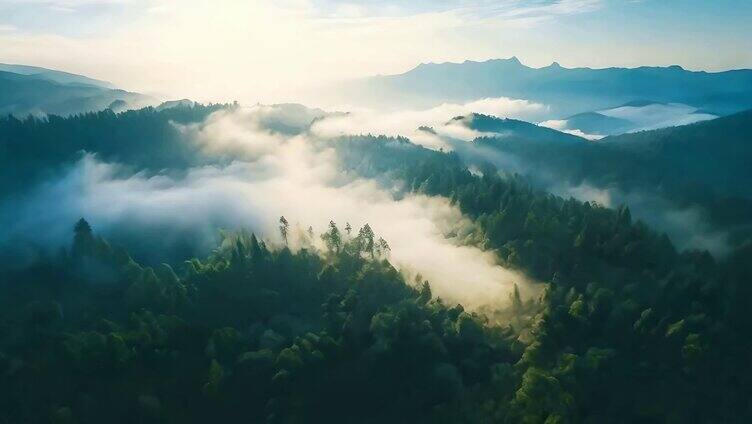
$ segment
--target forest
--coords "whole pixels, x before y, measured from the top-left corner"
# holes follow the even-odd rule
[[[168,255],[148,240],[168,235],[136,226],[101,232],[86,215],[66,223],[64,240],[30,241],[19,237],[2,239],[4,252],[23,251],[24,261],[4,260],[0,274],[0,423],[368,422],[568,423],[697,422],[745,423],[752,420],[751,318],[748,312],[752,289],[752,244],[744,231],[739,231],[727,255],[677,247],[667,234],[633,217],[628,204],[615,207],[548,193],[535,179],[455,151],[431,150],[402,137],[372,136],[315,137],[308,127],[284,126],[286,146],[300,140],[336,158],[338,176],[374,182],[396,198],[443,198],[472,223],[470,243],[493,254],[501,267],[519,272],[538,283],[535,290],[515,282],[505,301],[471,308],[442,295],[428,278],[403,272],[396,246],[375,227],[331,220],[317,232],[311,223],[275,216],[273,233],[242,227],[216,232],[211,249],[178,259],[183,251]],[[10,206],[32,188],[64,174],[86,151],[123,166],[114,177],[182,178],[193,170],[233,166],[226,154],[215,155],[188,141],[190,129],[207,127],[213,116],[238,109],[237,105],[197,105],[116,113],[107,111],[72,116],[0,120],[1,201]],[[472,143],[484,148],[499,144],[534,156],[534,146],[506,138],[481,138]],[[669,140],[675,132],[695,133],[692,126],[623,137]],[[145,239],[133,257],[126,241]],[[749,114],[733,116],[734,125],[749,125]],[[274,135],[282,131],[270,125],[264,133]]]
[[[752,424],[752,35],[752,1],[525,0],[0,0],[0,424],[636,424]]]

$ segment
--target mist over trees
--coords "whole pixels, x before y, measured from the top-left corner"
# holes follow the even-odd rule
[[[314,231],[313,223],[292,221],[293,210],[272,219],[274,234],[261,235],[245,230],[221,232],[213,250],[167,263],[135,261],[129,248],[104,238],[84,218],[64,225],[72,229],[64,246],[41,246],[28,264],[0,263],[0,421],[39,423],[160,422],[466,422],[489,423],[713,422],[743,423],[752,420],[752,389],[750,295],[752,243],[741,230],[729,254],[720,257],[701,250],[678,248],[667,235],[635,218],[628,204],[614,207],[552,195],[527,176],[515,174],[489,161],[470,161],[464,153],[429,150],[400,137],[366,136],[319,138],[307,134],[307,141],[336,158],[338,176],[355,176],[377,183],[397,199],[412,196],[445,199],[473,224],[468,242],[493,253],[499,264],[540,282],[540,291],[514,284],[506,301],[474,309],[438,296],[434,286],[422,276],[409,277],[394,265],[394,241],[382,238],[376,226],[332,220]],[[233,107],[191,105],[162,110],[148,109],[117,114],[110,111],[76,116],[0,120],[2,209],[13,207],[16,196],[55,177],[85,151],[124,165],[123,174],[178,175],[196,167],[226,164],[227,157],[207,155],[198,144],[187,143],[185,128],[203,123],[211,113]],[[678,155],[677,139],[688,140],[691,150],[730,120],[737,141],[748,137],[748,113],[720,121],[608,140],[608,147],[583,147],[571,136],[547,163],[574,163],[590,154],[613,172],[587,176],[626,184],[663,184],[680,197],[682,177],[663,178],[658,171],[627,179],[628,167],[642,158]],[[471,144],[541,160],[543,141],[524,144],[503,137],[479,139]],[[736,213],[740,223],[750,219],[742,202],[730,204],[710,190],[705,205],[720,216]],[[124,229],[148,245],[162,234],[135,226]],[[307,132],[305,126],[280,126],[293,137]],[[646,148],[648,156],[629,152]]]
[[[182,107],[159,110],[148,108],[118,113],[108,110],[86,113],[66,118],[54,115],[38,118],[31,116],[20,118],[10,115],[0,117],[0,197],[18,193],[61,172],[63,167],[71,164],[80,157],[82,152],[96,153],[101,159],[119,162],[138,171],[145,170],[155,172],[165,169],[183,169],[203,163],[199,149],[186,141],[174,123],[185,124],[202,122],[209,114],[226,106],[222,105],[198,105],[191,107]]]
[[[326,251],[317,250],[309,239],[303,242],[309,245],[293,253],[288,247],[272,248],[251,233],[227,234],[218,249],[208,258],[187,260],[180,277],[166,264],[153,268],[139,266],[121,249],[111,247],[82,219],[76,224],[71,249],[14,274],[0,286],[3,312],[2,361],[2,419],[29,422],[205,422],[210,419],[231,422],[359,421],[364,416],[376,422],[433,417],[445,419],[451,414],[471,413],[460,400],[462,393],[474,396],[476,386],[492,384],[499,365],[509,374],[512,362],[520,358],[522,346],[509,329],[485,327],[485,318],[432,298],[429,283],[408,284],[386,259],[388,250],[366,225],[355,235],[342,235],[334,222],[321,237],[327,241]]]
[[[633,214],[659,230],[669,232],[674,242],[681,247],[703,248],[722,255],[734,246],[739,246],[749,239],[752,226],[752,194],[748,191],[751,183],[747,164],[752,156],[747,140],[752,132],[752,115],[748,111],[704,122],[608,137],[595,142],[524,122],[477,114],[455,118],[452,122],[459,122],[471,129],[485,132],[470,143],[458,143],[456,149],[465,163],[480,166],[488,162],[510,173],[517,173],[526,177],[534,187],[566,197],[574,196],[580,200],[595,201],[613,208],[625,203],[632,207]]]

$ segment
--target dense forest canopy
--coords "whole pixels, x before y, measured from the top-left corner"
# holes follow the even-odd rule
[[[452,144],[467,163],[476,164],[490,162],[503,169],[525,175],[535,187],[566,197],[573,196],[582,200],[597,201],[613,208],[628,203],[636,217],[666,232],[683,248],[689,247],[708,249],[721,256],[729,251],[728,246],[739,246],[749,239],[752,228],[752,195],[749,191],[751,182],[747,164],[752,156],[749,139],[752,128],[752,115],[748,111],[701,123],[609,137],[596,142],[590,141],[524,122],[481,115],[462,118],[466,126],[485,132],[483,136],[476,138],[470,147],[465,143]],[[720,243],[707,241],[721,238],[726,241]]]
[[[271,185],[271,190],[290,210],[271,218],[271,228],[251,219],[248,229],[212,233],[211,248],[177,249],[175,244],[159,244],[175,234],[141,221],[105,221],[101,209],[117,209],[119,197],[104,205],[88,203],[73,211],[82,215],[64,223],[64,239],[24,244],[24,232],[0,239],[4,251],[18,251],[25,261],[4,261],[0,275],[0,421],[74,423],[123,422],[468,422],[489,423],[714,422],[743,423],[752,419],[752,378],[749,303],[752,293],[752,245],[745,227],[752,219],[744,186],[735,176],[750,177],[742,162],[748,159],[749,112],[685,127],[627,135],[595,143],[519,121],[477,116],[465,123],[498,135],[478,138],[450,151],[427,149],[405,138],[367,135],[324,137],[311,129],[328,115],[294,105],[246,110],[235,105],[180,105],[160,110],[150,108],[122,113],[107,111],[74,116],[0,120],[1,224],[14,227],[13,207],[79,165],[82,155],[120,166],[108,176],[107,190],[121,189],[130,200],[152,195],[166,204],[186,198],[210,222],[215,212],[240,203],[270,204],[271,198],[247,196],[243,185],[286,179],[303,186],[313,179],[322,183],[294,193],[292,185]],[[387,215],[377,223],[293,222],[292,215],[326,200],[334,215],[343,204],[331,192],[359,195],[393,213],[410,204],[457,211],[465,226],[452,228],[452,247],[491,255],[495,266],[526,276],[527,280],[495,282],[509,287],[505,301],[479,306],[461,305],[435,281],[407,272],[399,242],[379,234],[422,238],[416,228],[390,229]],[[657,193],[680,205],[699,205],[734,236],[723,256],[681,246],[661,229],[635,217],[629,204],[609,205],[554,195],[536,170],[545,170],[565,181],[631,189],[661,185]],[[511,155],[529,165],[528,172],[505,168],[492,152]],[[214,195],[213,177],[237,189],[231,203]],[[710,166],[719,180],[701,179],[719,189],[707,189],[692,178]],[[720,150],[703,165],[696,164],[709,142]],[[183,231],[205,232],[188,220]],[[174,217],[175,222],[195,211],[181,210]],[[421,215],[412,225],[439,218]],[[420,253],[443,259],[435,249]],[[64,200],[49,208],[70,207]],[[634,166],[653,172],[633,173]],[[134,214],[125,208],[114,216]]]
[[[185,142],[173,123],[189,124],[203,121],[210,113],[219,109],[222,105],[199,106],[158,110],[152,108],[116,113],[111,110],[87,113],[67,118],[52,115],[42,118],[28,117],[21,119],[10,115],[0,118],[0,155],[3,159],[0,183],[0,196],[16,193],[60,171],[60,167],[73,162],[84,152],[96,153],[101,159],[120,162],[139,170],[181,169],[198,163],[198,149]]]
[[[211,0],[0,0],[0,424],[308,424],[456,423],[481,424],[752,424],[752,48],[752,1],[480,0]]]

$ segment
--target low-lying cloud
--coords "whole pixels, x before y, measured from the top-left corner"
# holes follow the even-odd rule
[[[544,121],[540,125],[582,137],[591,140],[596,140],[604,137],[604,136],[684,125],[717,118],[717,116],[700,110],[695,107],[678,103],[637,103],[593,112],[568,119],[556,119]]]
[[[315,122],[311,128],[311,133],[317,136],[326,137],[367,134],[408,137],[414,142],[433,149],[442,148],[446,150],[453,148],[444,138],[448,137],[459,140],[470,141],[485,134],[458,124],[454,125],[450,122],[451,118],[476,113],[511,118],[535,121],[548,113],[549,108],[542,104],[520,99],[502,98],[485,98],[465,103],[445,103],[430,109],[420,110],[381,111],[358,108],[344,108],[350,112],[329,115]],[[419,130],[419,127],[432,128],[433,132]]]
[[[119,165],[104,163],[92,155],[85,155],[62,179],[42,185],[19,201],[16,208],[0,217],[0,221],[8,230],[2,243],[23,238],[43,243],[65,243],[69,241],[72,222],[84,215],[101,234],[127,240],[147,238],[155,243],[154,250],[167,240],[185,240],[184,234],[191,234],[189,240],[208,250],[216,241],[217,228],[233,229],[248,228],[274,243],[281,243],[277,221],[282,214],[292,223],[305,227],[312,225],[317,233],[325,231],[330,219],[336,221],[342,229],[347,221],[356,229],[367,223],[391,245],[391,262],[410,276],[418,273],[430,281],[436,295],[472,307],[494,305],[507,300],[513,284],[527,282],[523,275],[500,266],[494,253],[472,246],[475,239],[473,223],[445,198],[411,194],[396,199],[391,191],[374,181],[343,173],[337,165],[337,156],[331,148],[321,147],[306,135],[284,135],[259,123],[258,114],[270,111],[255,107],[219,112],[200,125],[181,129],[211,154],[235,155],[238,159],[226,165],[191,168],[180,178],[139,173],[127,176]]]
[[[605,137],[604,135],[600,134],[592,134],[584,132],[580,129],[574,128],[569,128],[569,124],[568,120],[560,120],[547,120],[538,124],[541,126],[553,129],[569,134],[584,138],[588,140],[598,140]]]
[[[717,116],[706,112],[700,111],[695,107],[679,103],[652,103],[644,105],[630,105],[599,111],[600,114],[611,117],[627,120],[634,123],[635,127],[632,131],[648,130],[674,126],[685,125],[706,120],[717,118]]]
[[[657,194],[645,192],[627,192],[614,188],[599,188],[586,183],[575,186],[561,184],[552,186],[550,190],[555,194],[565,197],[571,197],[584,201],[593,201],[606,207],[614,208],[620,205],[627,205],[633,217],[641,220],[653,228],[666,233],[675,245],[681,249],[695,249],[706,250],[717,256],[724,256],[730,252],[729,234],[725,231],[715,228],[699,207],[678,207]]]

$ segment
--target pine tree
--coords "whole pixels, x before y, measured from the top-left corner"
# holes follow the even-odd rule
[[[325,233],[321,235],[321,237],[330,252],[339,253],[342,243],[342,239],[341,234],[335,223],[332,221],[330,221],[329,226],[329,230]]]
[[[74,226],[74,238],[72,250],[73,257],[79,257],[90,254],[93,252],[94,239],[91,227],[87,221],[82,217]]]
[[[284,216],[281,216],[279,220],[280,225],[279,227],[280,233],[282,237],[284,242],[287,246],[288,242],[289,226],[289,223]]]
[[[373,257],[375,253],[374,236],[373,231],[367,222],[359,231],[359,233],[357,237],[361,252],[369,254]]]

